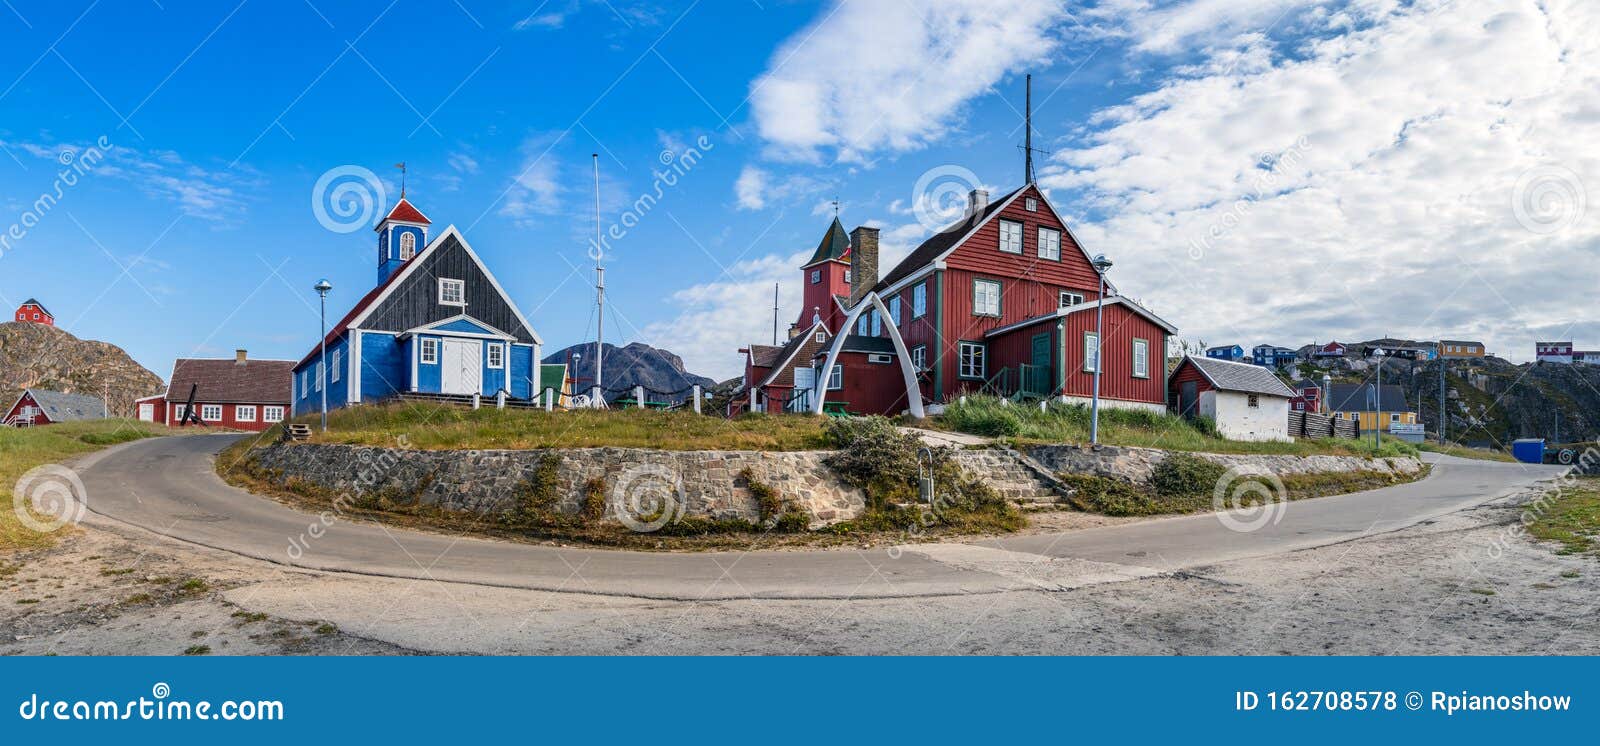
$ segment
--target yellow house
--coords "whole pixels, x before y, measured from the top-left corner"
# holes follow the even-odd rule
[[[1393,424],[1415,425],[1420,421],[1417,412],[1407,405],[1403,390],[1399,385],[1383,384],[1375,407],[1370,384],[1334,384],[1327,400],[1330,414],[1337,419],[1356,421],[1362,431],[1369,432],[1374,429],[1388,431]]]
[[[1440,340],[1438,344],[1441,357],[1448,358],[1480,358],[1486,356],[1485,347],[1481,342],[1454,340]]]

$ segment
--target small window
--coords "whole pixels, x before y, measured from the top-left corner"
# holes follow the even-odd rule
[[[825,343],[827,340],[827,335],[825,331],[820,330],[815,333],[815,341],[819,343]]]
[[[861,336],[868,336],[870,331],[872,311],[866,311],[858,319],[858,323],[857,334]]]
[[[464,281],[457,279],[439,278],[439,303],[444,305],[467,306],[464,295]]]
[[[500,369],[504,367],[504,344],[492,343],[486,346],[487,367],[491,369]]]
[[[926,369],[926,345],[919,345],[912,348],[910,352],[912,364],[915,370],[921,371]]]
[[[222,420],[222,406],[215,404],[206,404],[201,406],[201,419],[205,421],[217,422]]]
[[[1147,340],[1135,338],[1133,342],[1132,352],[1133,376],[1137,378],[1149,378],[1148,359],[1149,344]]]
[[[1060,231],[1050,228],[1040,227],[1038,234],[1038,257],[1042,259],[1055,260],[1060,260],[1060,241],[1061,235]]]
[[[276,423],[282,421],[284,414],[284,407],[278,406],[267,406],[262,409],[263,421],[269,423]]]
[[[436,364],[438,361],[438,340],[431,338],[422,338],[420,348],[420,363],[425,364]]]
[[[239,422],[254,422],[256,419],[256,407],[251,405],[237,405],[235,409],[235,419]]]
[[[983,344],[970,342],[960,342],[958,346],[958,374],[961,378],[982,379],[986,376],[986,348]]]
[[[1084,341],[1083,368],[1083,372],[1094,372],[1098,367],[1098,362],[1099,348],[1097,338],[1095,332],[1085,332],[1083,337]]]
[[[1038,208],[1038,202],[1036,198],[1032,197],[1027,197],[1025,200],[1025,210],[1032,212],[1036,212]]]
[[[309,371],[303,370],[300,375],[299,387],[302,399],[308,398],[309,390],[308,379]]]
[[[843,366],[836,363],[828,378],[827,387],[828,390],[842,390],[842,380]]]
[[[852,273],[850,269],[845,269],[843,275],[844,282],[848,284],[852,282]]]
[[[1023,250],[1023,223],[1005,220],[999,220],[999,250],[1006,253],[1021,254]]]
[[[1247,406],[1250,408],[1259,408],[1259,396],[1255,394],[1249,394],[1247,397]]]
[[[32,319],[38,321],[36,320],[41,320],[41,316],[39,313],[35,313],[32,315]]]
[[[981,316],[993,316],[997,317],[1001,315],[1001,299],[1002,285],[1000,281],[994,280],[974,280],[973,287],[973,314]]]
[[[1059,307],[1063,308],[1078,305],[1084,303],[1084,297],[1081,293],[1066,291],[1059,292]]]
[[[897,327],[901,324],[901,302],[900,298],[897,294],[889,300],[888,306],[893,325]]]
[[[1396,413],[1394,414],[1390,414],[1390,419],[1391,423],[1399,423],[1401,419],[1401,415]]]
[[[915,285],[912,289],[913,318],[920,318],[926,314],[927,289],[926,282]]]
[[[871,332],[871,336],[877,337],[882,335],[882,321],[881,316],[875,312],[871,314],[872,327]]]
[[[411,232],[407,231],[401,234],[400,243],[400,259],[405,260],[409,260],[415,256],[415,234]]]
[[[337,384],[341,379],[341,363],[342,351],[337,349],[332,352],[331,373],[331,381]]]
[[[894,362],[893,356],[889,354],[879,353],[867,354],[867,362],[873,364],[890,364]]]
[[[326,375],[325,365],[320,360],[316,366],[314,386],[316,391],[322,392]]]
[[[820,270],[812,270],[810,276],[810,282],[813,284],[817,284],[820,282],[821,276]]]

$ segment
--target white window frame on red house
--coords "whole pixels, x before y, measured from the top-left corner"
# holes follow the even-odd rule
[[[912,291],[912,318],[920,318],[926,314],[927,289],[927,282],[922,282],[913,286]]]
[[[262,406],[262,421],[268,423],[277,423],[283,420],[285,412],[285,407],[272,405]]]
[[[974,380],[982,380],[986,377],[987,363],[987,347],[984,343],[965,341],[959,341],[958,346],[958,378]]]
[[[257,407],[253,405],[235,405],[235,420],[239,422],[256,422]]]
[[[222,405],[218,404],[202,404],[200,407],[200,417],[202,421],[217,422],[222,421]]]
[[[1061,232],[1055,229],[1041,226],[1038,230],[1038,247],[1037,252],[1040,259],[1059,261],[1061,257]]]
[[[1024,226],[1022,222],[1002,219],[998,221],[999,227],[999,233],[998,248],[1002,252],[1022,255],[1024,248]],[[1014,244],[1014,248],[1007,247]]]
[[[1095,332],[1085,331],[1083,335],[1083,372],[1094,372],[1099,365],[1100,346]]]
[[[997,317],[1001,316],[1002,308],[1003,282],[999,280],[978,278],[973,280],[973,315],[978,316]],[[992,311],[988,310],[990,306],[991,294],[986,292],[980,294],[980,287],[989,287],[993,286],[992,301]]]
[[[1149,341],[1142,338],[1134,338],[1132,345],[1132,375],[1136,378],[1149,378]]]
[[[1082,304],[1085,299],[1082,293],[1071,291],[1059,291],[1059,303],[1058,307],[1064,308]]]

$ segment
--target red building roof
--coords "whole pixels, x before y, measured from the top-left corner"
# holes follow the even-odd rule
[[[239,360],[235,358],[222,359],[179,359],[175,362],[166,398],[170,402],[183,402],[187,400],[192,386],[197,386],[196,402],[289,405],[291,398],[291,379],[295,362],[279,360]]]
[[[388,221],[399,221],[424,224],[424,226],[432,222],[408,201],[402,197],[384,219],[380,221],[379,226]]]

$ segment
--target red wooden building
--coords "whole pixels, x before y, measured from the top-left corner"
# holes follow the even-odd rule
[[[179,359],[175,361],[167,393],[136,400],[136,412],[138,419],[174,426],[184,426],[184,408],[193,391],[196,410],[204,425],[243,430],[262,431],[287,418],[294,361],[248,359],[246,350],[238,350],[233,359]]]
[[[38,323],[54,326],[54,316],[35,299],[29,298],[16,309],[14,316],[15,322]]]
[[[923,402],[939,404],[973,392],[1087,403],[1092,392],[1096,306],[1100,275],[1064,221],[1035,184],[1025,185],[992,202],[981,189],[970,193],[968,215],[923,243],[880,278],[878,267],[878,229],[858,226],[846,240],[836,219],[811,259],[802,268],[806,306],[780,354],[756,344],[746,348],[746,385],[732,408],[735,412],[771,395],[773,384],[789,380],[786,395],[791,396],[795,368],[811,368],[813,373],[799,373],[803,383],[816,380],[835,335],[844,333],[838,368],[823,388],[825,400],[853,413],[896,414],[909,408],[899,354],[888,332],[891,325],[903,340]],[[1165,351],[1174,327],[1122,295],[1108,282],[1105,303],[1101,397],[1105,405],[1165,410]],[[888,314],[880,313],[868,300],[869,292],[881,299]],[[855,307],[863,306],[852,329],[842,329]]]
[[[67,421],[105,418],[107,414],[105,402],[99,397],[34,389],[26,389],[0,419],[0,424],[16,427],[27,427],[52,424]]]

